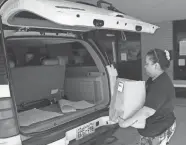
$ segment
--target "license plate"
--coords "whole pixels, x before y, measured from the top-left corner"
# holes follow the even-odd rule
[[[84,125],[78,128],[76,134],[76,140],[77,140],[81,139],[90,134],[95,132],[95,127],[94,123],[90,123],[85,125]]]

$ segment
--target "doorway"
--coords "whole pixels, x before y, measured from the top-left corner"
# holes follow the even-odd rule
[[[141,36],[139,33],[129,32],[125,32],[126,40],[124,39],[119,39],[118,42],[118,51],[117,59],[118,57],[117,63],[118,77],[123,78],[125,78],[135,80],[141,80],[142,78],[142,69],[141,52]]]

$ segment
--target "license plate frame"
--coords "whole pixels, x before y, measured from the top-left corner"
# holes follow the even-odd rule
[[[76,129],[76,140],[79,140],[95,132],[95,123],[92,122],[81,126]]]

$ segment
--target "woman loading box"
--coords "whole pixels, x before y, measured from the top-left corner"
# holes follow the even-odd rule
[[[145,69],[149,78],[146,83],[146,98],[145,103],[143,108],[141,109],[135,114],[130,118],[126,120],[124,120],[121,118],[119,119],[119,123],[121,127],[125,128],[131,126],[137,128],[140,135],[140,145],[163,145],[169,142],[170,139],[174,133],[176,126],[176,118],[173,111],[174,110],[174,106],[173,101],[175,98],[175,90],[173,84],[171,80],[165,71],[170,65],[170,54],[166,49],[165,51],[158,49],[153,49],[148,52],[146,56],[145,63],[146,61],[145,68]],[[140,124],[144,124],[144,128],[138,127],[143,125]]]

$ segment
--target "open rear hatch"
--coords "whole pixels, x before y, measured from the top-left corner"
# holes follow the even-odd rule
[[[94,30],[99,29],[105,29],[126,31],[141,32],[149,33],[153,34],[159,27],[136,19],[118,12],[111,11],[96,7],[67,1],[59,0],[9,0],[5,2],[1,8],[0,12],[3,24],[10,27],[14,27],[30,29],[34,28],[41,29],[59,30],[76,31],[85,32]],[[87,131],[82,131],[85,127],[91,130],[93,125],[93,131],[86,134],[93,133],[95,129],[108,124],[108,116],[102,117],[105,111],[100,113],[95,113],[95,109],[98,112],[99,109],[97,103],[95,104],[97,108],[91,107],[86,110],[83,110],[80,113],[84,115],[84,119],[79,122],[75,122],[75,126],[71,125],[68,128],[69,132],[63,131],[66,132],[66,136],[61,142],[66,142],[75,139],[80,139],[84,136],[77,137],[76,134],[83,134]],[[25,133],[36,133],[47,130],[47,126],[49,128],[58,127],[58,125],[62,125],[60,118],[61,118],[61,114],[57,114],[58,112],[54,115],[52,114],[51,120],[46,119],[48,122],[45,124],[39,120],[40,123],[38,128],[34,125],[39,125],[35,123],[23,125],[22,130]],[[106,75],[97,77],[96,78],[96,81],[100,81],[97,78],[101,78],[104,80],[103,85],[99,85],[106,87],[103,89],[109,90]],[[31,114],[35,113],[38,116],[41,112],[45,115],[43,112],[52,108],[45,108],[42,110],[32,110]],[[72,115],[63,122],[71,121],[80,114],[76,114],[76,116]],[[99,66],[101,74],[105,74],[105,70],[104,66]],[[97,64],[102,65],[101,59],[96,59],[97,53],[94,58],[97,60]],[[75,83],[73,79],[69,78],[69,82]],[[113,84],[111,84],[111,92],[113,92]],[[116,76],[112,76],[112,74],[109,74],[110,77],[116,78]],[[109,97],[108,90],[105,96]],[[90,81],[90,85],[96,85]],[[91,112],[92,114],[87,113],[87,110]],[[112,72],[112,68],[110,68],[110,72]],[[31,119],[39,119],[37,117]],[[82,125],[82,121],[84,121],[84,125]],[[23,118],[23,121],[28,119]],[[93,50],[92,53],[96,53]],[[47,66],[41,66],[45,68]],[[89,86],[86,83],[85,86]],[[69,102],[72,104],[75,102]],[[48,113],[44,112],[48,115],[50,114]],[[50,125],[46,124],[49,122]],[[92,49],[90,47],[90,52]],[[65,68],[67,66],[62,66]],[[51,109],[56,109],[55,107]],[[57,108],[61,111],[59,107]],[[94,127],[95,123],[97,125]],[[75,116],[73,119],[72,116]],[[101,90],[101,94],[103,94]],[[41,126],[44,124],[45,126]],[[87,114],[85,117],[86,112]],[[85,80],[85,78],[82,79]],[[61,101],[64,102],[64,100]]]
[[[76,31],[88,31],[96,29],[107,29],[122,30],[139,32],[154,33],[158,27],[154,25],[147,23],[141,21],[129,16],[117,12],[111,11],[96,7],[67,1],[59,0],[61,1],[53,0],[8,0],[2,7],[0,12],[2,17],[3,24],[10,26],[33,28],[58,29]]]

